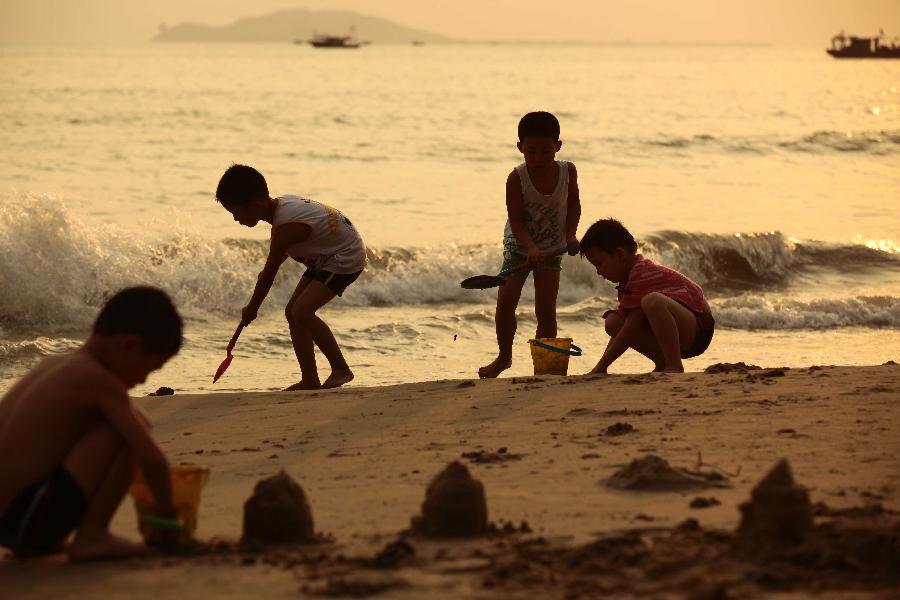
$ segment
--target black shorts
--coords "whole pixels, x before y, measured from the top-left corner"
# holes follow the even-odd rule
[[[696,315],[697,326],[695,338],[690,348],[682,352],[681,358],[689,358],[698,356],[707,350],[712,340],[715,328],[715,323],[714,319],[710,313],[700,313]]]
[[[58,466],[49,478],[33,483],[20,492],[12,501],[0,519],[0,544],[9,548],[19,555],[29,555],[46,553],[56,547],[67,538],[72,531],[79,527],[87,509],[87,499],[79,484],[64,466]]]
[[[338,274],[330,271],[308,267],[304,272],[302,276],[323,283],[326,287],[334,292],[337,296],[341,296],[347,287],[355,281],[360,275],[362,271],[349,274]]]

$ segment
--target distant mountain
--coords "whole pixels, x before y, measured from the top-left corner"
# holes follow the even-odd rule
[[[321,34],[346,35],[354,27],[358,39],[379,43],[408,43],[414,40],[429,42],[452,42],[450,38],[436,34],[403,26],[388,20],[348,11],[311,11],[299,9],[282,11],[259,17],[244,18],[225,26],[210,26],[188,23],[170,27],[162,26],[152,41],[175,42],[290,42],[297,39],[306,40],[313,36],[314,31]]]

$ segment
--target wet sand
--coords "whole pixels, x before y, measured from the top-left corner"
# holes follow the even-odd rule
[[[0,584],[6,597],[75,597],[148,598],[205,595],[215,597],[533,598],[658,597],[731,598],[786,594],[792,597],[892,597],[900,588],[900,519],[900,365],[866,367],[815,367],[791,370],[726,368],[716,373],[621,375],[591,378],[528,377],[483,381],[448,381],[323,391],[179,395],[136,399],[154,423],[157,436],[173,462],[202,463],[213,469],[200,507],[198,539],[210,543],[190,555],[149,557],[109,563],[68,565],[61,556],[26,561],[0,560]],[[798,545],[764,555],[745,550],[733,537],[752,489],[783,457],[806,494],[815,523]],[[301,484],[311,507],[318,543],[310,545],[239,548],[244,504],[257,481],[283,470]],[[421,511],[428,482],[457,459],[483,484],[491,527],[486,537],[446,540],[400,534]],[[114,520],[115,532],[137,538],[134,511],[127,501]]]

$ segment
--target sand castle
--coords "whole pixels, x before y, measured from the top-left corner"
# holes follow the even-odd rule
[[[315,539],[311,509],[301,486],[282,470],[276,475],[260,481],[256,484],[253,494],[244,504],[243,533],[241,540],[243,544],[306,543]]]
[[[484,488],[481,482],[471,476],[466,466],[454,460],[432,480],[427,489],[421,516],[413,519],[413,530],[426,537],[457,537],[483,535],[488,529],[487,510]]]
[[[750,500],[740,505],[742,518],[735,535],[734,548],[745,555],[763,555],[802,543],[813,528],[813,519],[812,510],[807,490],[795,483],[788,461],[782,458],[752,490]]]

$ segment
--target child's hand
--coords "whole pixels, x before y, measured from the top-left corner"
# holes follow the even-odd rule
[[[544,256],[536,246],[534,246],[528,250],[527,260],[529,265],[534,269],[539,268],[544,259]]]
[[[603,367],[599,364],[593,368],[587,375],[608,375],[607,368]]]
[[[258,308],[247,305],[242,310],[242,318],[241,323],[246,326],[256,319],[258,312]]]
[[[179,545],[182,537],[183,525],[175,512],[165,511],[168,516],[162,516],[158,514],[148,514],[143,517],[143,522],[152,529],[147,538],[147,543],[160,548],[171,548]]]
[[[567,251],[570,256],[573,256],[579,253],[579,242],[576,237],[572,237],[567,239]]]

